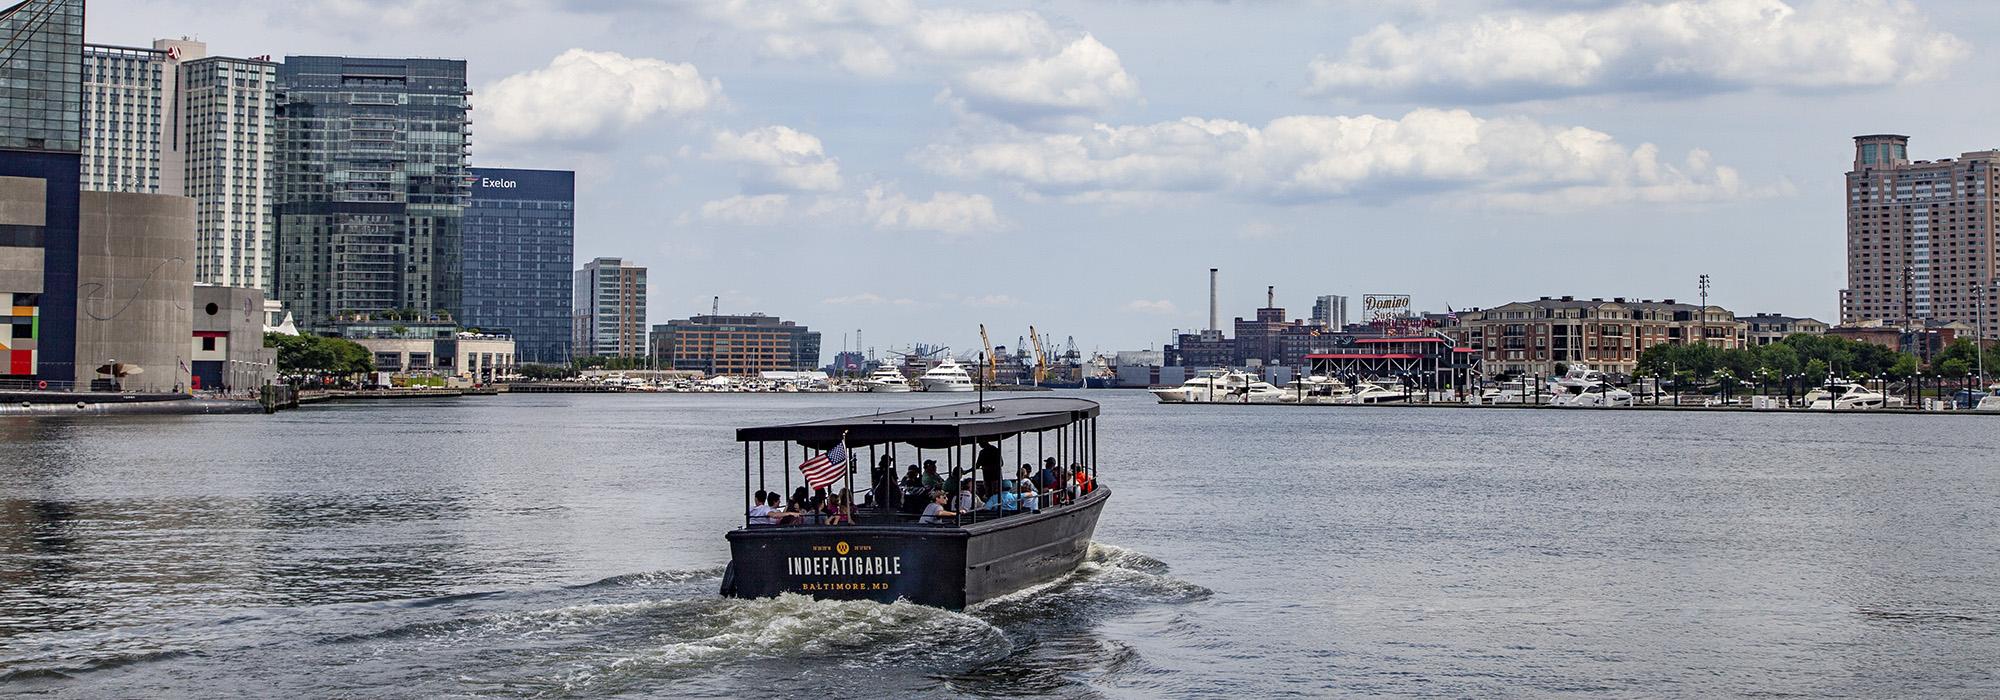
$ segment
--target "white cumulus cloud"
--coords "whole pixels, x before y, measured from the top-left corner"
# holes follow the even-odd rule
[[[765,194],[761,195],[737,195],[722,199],[705,202],[699,208],[700,218],[705,221],[740,226],[757,226],[774,224],[784,219],[789,209],[789,196],[782,194]]]
[[[1447,100],[1507,101],[1629,91],[1704,93],[1754,87],[1806,90],[1872,87],[1939,77],[1970,53],[1965,42],[1932,26],[1913,4],[1892,0],[1675,0],[1624,4],[1567,13],[1499,13],[1410,30],[1386,23],[1351,41],[1341,56],[1319,58],[1310,63],[1311,92],[1327,95],[1360,94],[1385,97]]]
[[[966,145],[934,146],[919,155],[933,170],[953,176],[995,178],[1011,182],[1031,195],[1082,201],[1120,201],[1174,193],[1223,193],[1256,200],[1286,202],[1323,201],[1365,194],[1381,199],[1451,192],[1455,200],[1514,206],[1578,207],[1624,201],[1700,201],[1758,196],[1771,190],[1747,186],[1734,169],[1712,163],[1707,153],[1695,149],[1676,162],[1664,159],[1654,145],[1623,146],[1608,134],[1581,127],[1552,126],[1522,117],[1481,118],[1461,110],[1418,109],[1396,119],[1373,116],[1286,116],[1259,127],[1235,121],[1192,118],[1140,126],[1098,126],[1084,133],[1016,134],[1010,138]]]
[[[970,71],[956,80],[953,95],[969,108],[1013,121],[1034,121],[1052,117],[1099,114],[1138,99],[1139,89],[1136,80],[1126,72],[1116,53],[1093,37],[1086,34],[1052,56],[1027,59],[1016,63],[990,66]]]
[[[863,210],[867,219],[877,228],[915,230],[959,234],[998,229],[1002,223],[990,198],[984,195],[953,192],[936,192],[927,200],[916,200],[878,185],[867,190]]]
[[[824,63],[858,75],[879,76],[912,69],[940,74],[949,88],[948,103],[971,112],[1015,123],[1039,124],[1076,115],[1098,114],[1140,98],[1137,84],[1114,51],[1087,33],[1057,29],[1040,13],[1028,10],[975,11],[952,8],[921,8],[901,0],[817,0],[808,3],[729,0],[702,6],[704,16],[723,25],[753,34],[765,55],[783,60]]]
[[[784,191],[831,191],[840,189],[842,182],[837,161],[827,156],[821,141],[814,135],[783,126],[767,126],[739,133],[725,130],[715,134],[707,158],[746,165],[745,180],[756,189]]]
[[[600,146],[617,133],[663,116],[683,115],[707,109],[723,100],[718,80],[703,78],[694,65],[573,48],[555,57],[547,67],[507,76],[476,93],[476,105],[483,119],[479,137],[509,143],[544,141]]]

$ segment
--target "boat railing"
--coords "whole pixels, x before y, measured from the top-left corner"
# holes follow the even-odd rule
[[[933,524],[939,527],[959,527],[1070,508],[1090,492],[1072,485],[1054,493],[1040,493],[1032,499],[1034,505],[1009,510],[1000,505],[983,505],[971,510],[959,511],[947,522]],[[762,523],[747,523],[746,529],[758,530],[804,526],[821,526],[836,527],[849,525],[870,526],[903,526],[921,524],[922,512],[909,512],[883,507],[865,505],[852,509],[852,522],[840,523],[831,513],[811,512],[798,515],[795,522],[766,524]]]

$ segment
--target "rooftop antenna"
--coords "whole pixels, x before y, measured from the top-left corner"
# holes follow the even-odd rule
[[[715,316],[719,315],[719,295],[712,298],[711,316]]]

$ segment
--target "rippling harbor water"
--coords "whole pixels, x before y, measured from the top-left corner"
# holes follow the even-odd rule
[[[0,421],[0,693],[88,698],[154,696],[982,696],[1563,695],[1995,697],[2000,683],[2000,425],[1977,417],[1659,413],[1155,405],[1142,392],[1083,392],[1102,403],[1103,476],[1115,490],[1088,563],[1071,577],[957,613],[906,605],[717,598],[727,529],[740,522],[741,456],[733,428],[935,403],[919,395],[538,395],[344,404],[264,416]]]

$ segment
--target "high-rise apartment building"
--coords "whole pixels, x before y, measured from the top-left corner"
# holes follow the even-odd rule
[[[629,265],[619,258],[596,258],[575,273],[574,285],[572,354],[576,356],[638,357],[645,355],[647,345],[646,328],[647,268]]]
[[[463,232],[463,312],[457,317],[465,327],[511,330],[520,362],[565,363],[570,360],[574,226],[574,172],[566,171],[472,168],[471,202],[465,213]]]
[[[1908,136],[1879,134],[1855,137],[1854,168],[1846,174],[1848,286],[1840,292],[1841,320],[1845,325],[1875,320],[1904,327],[1931,321],[1976,323],[1983,291],[1990,291],[1996,264],[1994,179],[2000,176],[2000,150],[1965,152],[1959,158],[1911,162],[1907,155]],[[1985,324],[1991,334],[1996,316],[1989,300]]]
[[[274,110],[277,64],[267,60],[220,57],[182,58],[179,82],[178,126],[183,150],[185,194],[196,201],[197,233],[195,272],[197,281],[211,285],[273,289],[272,250],[274,246],[271,182],[275,142]]]
[[[271,219],[269,185],[276,64],[266,60],[207,56],[206,44],[188,39],[159,39],[148,49],[87,44],[84,55],[85,106],[82,177],[83,190],[183,195],[195,199],[197,223],[195,280],[209,285],[269,288],[270,276]]]
[[[83,113],[83,52],[84,4],[82,0],[28,0],[0,8],[0,302],[0,330],[0,379],[71,382],[76,375],[77,298],[81,215],[79,179]]]
[[[460,250],[462,217],[470,195],[467,166],[469,133],[466,63],[456,60],[289,56],[278,69],[276,179],[275,189],[277,297],[290,307],[302,328],[326,328],[337,314],[402,309],[458,312],[461,303]]]
[[[1338,330],[1344,328],[1348,322],[1348,297],[1341,295],[1324,295],[1316,297],[1312,311],[1311,318],[1312,323],[1321,327]]]

